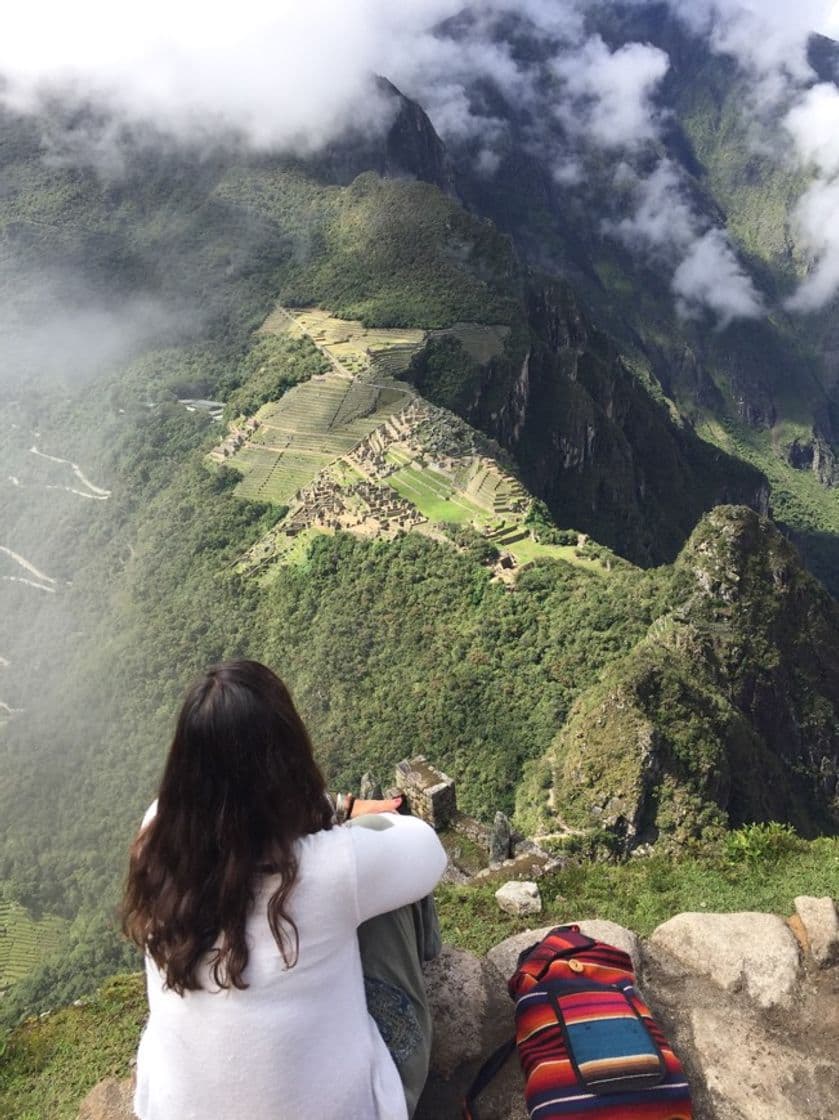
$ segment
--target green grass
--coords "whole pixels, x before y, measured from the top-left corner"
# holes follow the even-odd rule
[[[35,921],[19,904],[11,902],[0,902],[0,991],[27,976],[44,959],[60,949],[69,925],[66,920],[53,916],[47,916]]]
[[[486,512],[457,492],[446,477],[433,470],[412,465],[404,467],[386,480],[398,493],[416,506],[430,521],[451,524],[464,524],[487,520]]]
[[[675,860],[658,856],[624,863],[581,863],[547,877],[540,883],[544,909],[538,918],[518,919],[499,912],[493,894],[498,885],[477,887],[441,886],[437,892],[444,941],[481,954],[508,936],[525,929],[578,920],[601,918],[616,922],[645,937],[659,925],[679,913],[691,911],[730,912],[749,910],[786,915],[793,913],[795,896],[839,897],[839,838],[826,838],[804,844],[801,851],[785,854],[774,860],[732,861],[710,856]]]
[[[576,546],[565,546],[542,544],[529,537],[503,548],[514,555],[519,564],[522,565],[539,560],[548,559],[560,560],[575,567],[587,570],[600,575],[607,575],[607,570],[599,560],[593,559],[580,554]]]
[[[17,1029],[6,1041],[5,1052],[0,1053],[0,1115],[6,1120],[75,1120],[81,1101],[93,1086],[106,1077],[128,1077],[146,1013],[146,1003],[143,979],[140,974],[113,978],[84,1006],[64,1009],[42,1020],[34,1020]]]
[[[831,533],[839,533],[839,493],[820,484],[813,470],[794,470],[779,454],[773,443],[773,433],[754,429],[728,421],[706,427],[707,434],[724,448],[728,447],[742,458],[754,464],[766,474],[772,486],[772,498],[776,519],[785,521],[798,529],[816,529]],[[787,434],[791,443],[794,434],[808,436],[807,432],[790,430]]]

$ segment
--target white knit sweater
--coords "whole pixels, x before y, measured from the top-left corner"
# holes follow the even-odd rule
[[[140,1120],[397,1120],[406,1120],[405,1100],[397,1070],[366,1007],[356,929],[366,919],[417,900],[433,889],[443,872],[447,858],[433,829],[415,818],[387,814],[392,827],[379,831],[340,827],[303,838],[299,843],[300,872],[288,905],[299,932],[299,959],[294,967],[286,970],[266,920],[266,902],[276,886],[276,876],[263,878],[247,928],[250,950],[245,990],[215,990],[205,970],[204,990],[179,995],[165,989],[161,975],[150,959],[146,966],[150,1018],[139,1047],[134,1108]]]

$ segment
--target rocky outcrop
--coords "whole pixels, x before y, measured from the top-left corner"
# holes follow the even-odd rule
[[[566,824],[607,834],[611,842],[627,852],[660,841],[676,847],[721,836],[724,829],[754,822],[789,822],[805,837],[836,828],[839,817],[839,608],[803,567],[795,551],[772,524],[745,507],[719,507],[701,521],[677,562],[673,611],[657,619],[643,638],[626,657],[610,665],[596,685],[580,696],[540,767],[533,767],[517,796],[518,822],[534,834],[558,832]]]
[[[823,433],[815,429],[807,442],[797,438],[787,448],[787,461],[795,470],[810,470],[815,474],[821,484],[826,487],[833,487],[839,477],[839,465],[830,442]]]
[[[357,133],[344,140],[335,142],[310,161],[313,170],[334,182],[346,186],[359,175],[372,170],[385,177],[418,179],[432,184],[450,196],[456,197],[454,169],[443,142],[423,108],[405,96],[386,78],[378,77],[370,96],[378,98],[382,117],[389,119],[380,137],[362,137]]]
[[[839,1112],[839,1072],[834,1061],[839,1039],[839,1007],[835,998],[837,978],[835,968],[825,972],[798,944],[781,918],[763,914],[719,915],[682,915],[661,927],[643,944],[628,930],[609,922],[579,922],[582,932],[621,947],[631,954],[641,989],[684,1063],[693,1091],[695,1120],[832,1120]],[[445,1120],[459,1116],[460,1101],[485,1056],[512,1032],[512,1004],[506,994],[505,981],[514,969],[519,953],[540,939],[548,929],[536,929],[513,936],[491,950],[484,961],[465,953],[450,961],[446,984],[459,988],[458,967],[464,966],[464,991],[475,990],[475,977],[480,977],[480,998],[460,1001],[457,1022],[435,1016],[436,1053],[446,1053],[445,1069],[435,1062],[415,1120]],[[521,1071],[513,1057],[480,1101],[481,1120],[525,1120]],[[475,1055],[474,1038],[482,1038],[482,1055]],[[820,902],[836,914],[832,899]],[[784,1006],[772,993],[785,992]],[[439,989],[430,987],[435,1007]],[[461,1057],[456,1069],[451,1069],[455,1054]]]
[[[466,374],[463,397],[445,402],[513,453],[526,486],[546,503],[560,524],[580,529],[637,563],[671,562],[704,512],[722,502],[742,502],[766,513],[769,486],[759,472],[699,439],[688,422],[626,363],[618,346],[589,322],[570,288],[558,282],[533,282],[526,301],[527,326],[518,349],[509,346],[505,357],[490,362],[479,378]],[[433,396],[434,385],[424,385],[422,391]]]
[[[788,925],[778,916],[747,913],[717,915],[686,913],[673,918],[659,927],[651,938],[652,946],[663,950],[693,973],[708,976],[725,991],[736,992],[744,990],[750,999],[760,1007],[788,1006],[798,986],[800,966],[799,946]]]
[[[839,1068],[834,1060],[839,1044],[838,972],[800,946],[781,917],[763,914],[720,915],[700,913],[679,916],[661,926],[643,943],[630,931],[609,921],[578,921],[583,933],[619,947],[630,954],[641,990],[685,1066],[694,1097],[694,1120],[834,1120],[839,1113]],[[505,988],[520,953],[547,934],[547,928],[518,933],[492,948],[485,958],[448,946],[427,966],[426,983],[433,1012],[435,1032],[429,1078],[414,1120],[455,1120],[460,1114],[461,1100],[485,1058],[513,1033],[513,1006]],[[479,1101],[481,1120],[527,1120],[518,1061],[512,1057]],[[109,1080],[98,1085],[83,1102],[78,1120],[132,1120],[130,1082]],[[813,928],[836,921],[835,901],[821,898],[804,907]]]
[[[78,1120],[133,1120],[134,1116],[132,1107],[133,1087],[131,1080],[120,1081],[110,1077],[96,1086],[85,1098],[80,1109]]]

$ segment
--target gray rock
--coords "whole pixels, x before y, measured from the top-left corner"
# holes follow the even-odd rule
[[[438,1120],[460,1116],[462,1100],[485,1059],[514,1034],[514,1007],[499,976],[489,964],[464,951],[445,947],[441,956],[426,966],[426,983],[433,1017],[434,1033],[429,1076],[413,1120]],[[520,1064],[514,1055],[479,1100],[481,1120],[527,1120]]]
[[[358,797],[362,800],[377,800],[382,799],[382,788],[380,783],[374,780],[372,775],[369,771],[364,773],[360,781]]]
[[[800,962],[798,943],[785,922],[775,915],[752,913],[718,914],[689,913],[678,916],[658,927],[650,939],[652,944],[664,949],[689,969],[709,977],[723,989],[730,992],[743,991],[760,1006],[766,1008],[789,1002],[799,978]]]
[[[839,919],[834,901],[831,897],[819,898],[800,896],[795,899],[795,908],[807,934],[810,950],[816,964],[821,968],[829,967],[839,961]]]
[[[512,831],[510,820],[501,812],[496,812],[490,838],[489,860],[491,865],[502,863],[511,857]]]
[[[120,1081],[110,1077],[96,1085],[85,1098],[80,1107],[77,1120],[136,1120],[132,1105],[133,1095],[133,1083],[131,1079]]]
[[[519,955],[524,951],[540,941],[554,927],[548,926],[538,929],[525,931],[511,936],[488,951],[487,958],[489,962],[506,982],[512,974],[516,967]]]
[[[723,1120],[824,1120],[837,1114],[837,1074],[833,1064],[810,1051],[804,1052],[791,1045],[788,1036],[770,1033],[756,1017],[746,1014],[730,1005],[722,1009],[700,1008],[689,1013],[693,1042],[701,1059],[703,1074],[716,1116]]]
[[[495,892],[495,897],[500,908],[507,913],[517,916],[521,916],[540,913],[542,908],[541,898],[537,884],[530,882],[510,881]]]
[[[465,950],[444,946],[439,956],[425,966],[424,975],[434,1026],[431,1060],[431,1069],[448,1079],[460,1065],[481,1056],[481,1032],[478,1026],[485,1016],[488,1002],[488,982],[485,969],[480,959]]]

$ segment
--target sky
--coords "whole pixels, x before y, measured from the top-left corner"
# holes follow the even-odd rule
[[[434,31],[440,22],[460,13],[463,0],[278,0],[240,0],[235,6],[211,0],[149,0],[143,5],[117,6],[110,0],[77,0],[71,5],[49,0],[42,5],[13,5],[4,16],[0,71],[6,78],[5,98],[16,108],[36,107],[44,90],[65,86],[110,103],[122,117],[147,120],[180,138],[218,135],[221,128],[236,128],[255,146],[311,152],[350,129],[379,130],[387,123],[388,106],[372,92],[371,74],[384,74],[421,102],[446,142],[477,141],[479,169],[490,176],[497,169],[504,124],[475,110],[467,93],[477,78],[490,75],[514,104],[538,104],[566,137],[552,155],[556,182],[571,189],[585,178],[586,153],[606,152],[634,207],[619,217],[604,215],[603,232],[669,267],[675,301],[686,316],[708,308],[721,323],[766,312],[724,228],[710,227],[693,212],[678,168],[664,157],[650,169],[650,155],[665,118],[656,94],[672,63],[665,53],[647,43],[630,43],[615,51],[583,28],[587,0],[475,0],[472,25],[458,41]],[[839,1],[817,0],[668,0],[672,10],[718,52],[735,57],[750,81],[754,116],[780,105],[793,155],[813,178],[793,217],[798,238],[812,260],[812,271],[788,306],[801,314],[823,307],[839,289],[839,91],[833,83],[816,85],[806,60],[806,40],[812,30],[839,35]],[[543,72],[523,68],[493,30],[493,21],[510,11],[528,16],[553,44],[551,101],[544,106]],[[82,137],[89,158],[118,173],[119,159],[110,135]]]

